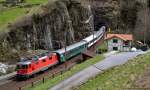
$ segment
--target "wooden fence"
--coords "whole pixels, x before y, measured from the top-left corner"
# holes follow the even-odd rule
[[[42,77],[44,78],[37,80],[39,81],[36,81],[29,83],[26,85],[22,87],[18,87],[18,90],[28,90],[28,88],[34,88],[32,87],[36,86],[40,84],[43,84],[49,80],[59,75],[61,75],[65,72],[71,70],[71,68],[75,65],[73,65],[67,68],[65,68],[56,72],[54,72],[50,74],[45,77]]]

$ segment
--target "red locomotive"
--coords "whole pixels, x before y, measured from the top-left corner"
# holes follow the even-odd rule
[[[17,64],[17,70],[18,68],[17,72],[17,76],[18,78],[23,77],[27,77],[32,75],[40,71],[41,71],[45,70],[53,65],[57,64],[59,61],[58,62],[58,58],[56,54],[57,53],[45,53],[43,54],[39,55],[41,56],[32,56],[34,57],[30,60],[29,60],[25,58],[21,60],[22,61]]]

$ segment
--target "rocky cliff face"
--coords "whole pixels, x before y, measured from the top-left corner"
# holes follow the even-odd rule
[[[135,0],[91,0],[92,6],[93,6],[93,10],[95,18],[95,27],[96,27],[102,23],[104,23],[110,27],[114,32],[115,33],[127,33],[131,31],[135,26],[137,15],[138,9],[140,8],[138,8],[140,3],[139,3]]]
[[[150,39],[149,33],[150,35],[150,30],[149,32],[150,26],[150,19],[149,15],[150,15],[149,3],[150,1],[148,0],[87,0],[91,3],[92,7],[92,10],[95,17],[94,18],[95,27],[96,29],[99,28],[99,24],[100,26],[103,22],[104,23],[110,27],[112,31],[110,32],[113,33],[130,33],[134,34],[135,39],[138,40],[143,41],[144,35],[146,40],[146,41],[149,45],[150,44],[149,37]],[[86,0],[82,0],[84,1]]]
[[[136,37],[136,39],[143,41],[145,37],[146,43],[150,44],[150,39],[149,41],[150,35],[150,12],[149,3],[150,1],[148,0],[137,0],[141,5],[141,6],[138,11],[137,16],[136,24],[134,29],[134,33]]]
[[[14,23],[10,25],[9,26],[10,31],[1,35],[1,40],[0,47],[1,45],[0,52],[0,57],[1,61],[9,60],[13,60],[19,59],[20,56],[22,56],[20,52],[24,51],[25,52],[33,50],[53,50],[61,48],[65,46],[65,45],[69,45],[78,41],[82,39],[91,33],[92,31],[91,27],[94,25],[90,16],[92,15],[91,10],[88,6],[89,5],[83,5],[80,3],[76,1],[72,2],[66,0],[64,1],[58,1],[51,3],[48,4],[41,7],[41,12],[36,14],[30,15],[29,15]]]
[[[119,18],[118,20],[120,12],[120,9],[119,2],[120,4],[119,0],[90,0],[92,7],[92,8],[94,15],[95,28],[98,29],[99,27],[99,25],[103,24],[107,25],[113,29],[113,30],[117,30],[116,29],[118,25],[118,23],[117,25]]]

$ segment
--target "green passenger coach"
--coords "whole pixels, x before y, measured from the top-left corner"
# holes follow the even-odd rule
[[[69,59],[72,58],[72,57],[77,55],[81,53],[82,52],[87,49],[87,42],[85,41],[81,41],[72,45],[68,46],[67,46],[66,50],[65,48],[60,49],[54,52],[58,54],[59,54],[60,58],[59,56],[60,62],[64,62]]]

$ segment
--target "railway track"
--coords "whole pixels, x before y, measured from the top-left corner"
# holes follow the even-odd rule
[[[42,78],[51,74],[52,73],[62,71],[60,70],[64,69],[68,67],[72,67],[75,66],[78,62],[83,60],[82,54],[78,55],[77,56],[72,58],[66,62],[59,65],[53,67],[49,69],[42,73],[37,74],[34,78],[30,78],[26,80],[21,81],[17,81],[15,77],[4,81],[0,82],[0,90],[19,90],[20,87],[23,87],[32,83],[33,82],[38,81],[36,80],[41,80]],[[95,48],[91,47],[89,50],[92,52]]]
[[[51,74],[52,73],[56,72],[60,72],[62,70],[68,68],[66,67],[71,67],[75,66],[78,62],[82,60],[82,55],[81,54],[69,60],[65,63],[55,66],[49,69],[44,72],[37,74],[36,74],[34,78],[30,78],[26,80],[21,81],[17,81],[15,77],[4,81],[0,82],[1,86],[0,84],[0,90],[19,90],[20,87],[23,87],[32,83],[33,82],[38,81],[36,80],[41,80],[42,78]]]
[[[49,69],[44,72],[42,72],[38,74],[36,74],[34,78],[30,78],[26,80],[21,81],[17,81],[16,78],[12,78],[9,80],[4,81],[6,82],[0,82],[5,84],[1,84],[0,86],[0,90],[19,90],[19,87],[23,87],[31,83],[41,79],[46,76],[47,76],[52,73],[62,71],[60,70],[64,69],[68,67],[71,67],[77,64],[79,60],[82,60],[82,55],[79,55],[75,57],[64,63],[53,67]]]

